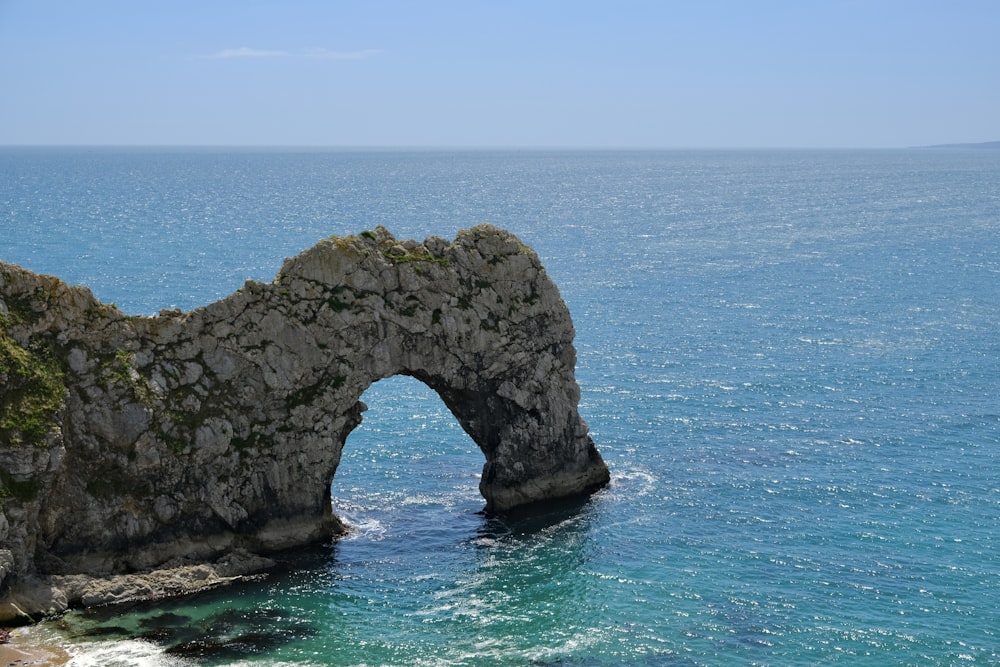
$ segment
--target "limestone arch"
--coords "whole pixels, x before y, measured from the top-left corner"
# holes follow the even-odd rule
[[[350,358],[355,362],[345,375],[346,399],[353,405],[374,381],[399,374],[414,377],[435,391],[485,456],[480,486],[488,511],[504,511],[543,500],[583,493],[607,482],[607,471],[578,412],[579,389],[574,376],[576,362],[572,318],[535,254],[511,234],[486,225],[461,233],[452,244],[432,236],[423,243],[396,241],[384,228],[352,238],[330,240],[287,262],[274,283],[307,293],[319,283],[334,297],[336,314],[351,313],[346,329],[322,325],[315,338],[327,348],[352,341]],[[327,310],[321,306],[313,315],[319,323]]]
[[[50,461],[22,484],[34,489],[29,508],[9,531],[18,569],[54,572],[143,570],[177,558],[207,559],[240,548],[263,552],[327,539],[340,528],[330,506],[330,490],[346,439],[363,418],[359,398],[373,382],[396,375],[411,375],[434,390],[486,457],[479,486],[489,512],[503,512],[537,503],[586,493],[608,482],[609,474],[578,411],[573,321],[535,253],[510,233],[485,224],[459,233],[454,240],[398,241],[383,228],[350,237],[329,238],[286,262],[272,283],[250,282],[229,297],[190,312],[166,311],[155,317],[128,317],[88,293],[21,270],[5,269],[2,298],[24,304],[24,319],[10,329],[24,348],[53,350],[65,371],[66,397],[40,456]]]

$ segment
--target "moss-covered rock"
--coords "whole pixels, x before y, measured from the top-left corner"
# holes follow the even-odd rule
[[[0,315],[0,386],[5,387],[0,394],[0,446],[38,445],[43,443],[47,434],[54,428],[56,414],[62,405],[66,391],[64,370],[52,350],[40,344],[33,350],[22,347],[7,331],[12,322],[12,317]]]

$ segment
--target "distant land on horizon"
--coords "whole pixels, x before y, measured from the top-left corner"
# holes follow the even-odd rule
[[[989,149],[1000,149],[1000,141],[988,141],[990,142],[968,143],[956,143],[925,146],[919,148],[966,148]]]

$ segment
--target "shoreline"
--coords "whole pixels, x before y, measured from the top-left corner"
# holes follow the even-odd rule
[[[154,570],[143,573],[101,576],[79,574],[75,575],[49,575],[41,577],[20,577],[0,598],[0,623],[35,625],[44,618],[58,615],[72,608],[88,608],[140,601],[150,602],[162,599],[195,594],[207,590],[253,579],[262,576],[278,564],[274,559],[239,550],[212,564],[188,565]]]
[[[10,635],[8,641],[0,644],[0,667],[57,667],[68,664],[73,656],[53,638],[47,638],[40,636],[37,624],[32,626],[24,626],[10,630]]]
[[[43,620],[33,625],[12,628],[8,643],[0,644],[0,667],[65,667],[75,665],[143,665],[149,667],[178,667],[192,664],[182,658],[173,658],[165,655],[162,647],[153,642],[130,638],[76,638],[59,627],[59,618]]]

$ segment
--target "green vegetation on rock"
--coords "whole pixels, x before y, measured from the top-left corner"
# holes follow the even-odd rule
[[[99,380],[105,389],[114,384],[119,384],[130,389],[134,398],[143,405],[151,408],[155,403],[155,392],[148,380],[139,374],[134,368],[135,354],[124,350],[117,350],[114,356],[101,365]]]
[[[444,266],[450,266],[450,261],[446,258],[436,257],[428,253],[414,254],[410,253],[403,255],[399,255],[393,254],[387,251],[383,253],[385,257],[395,263],[420,262],[425,262],[437,264]]]
[[[28,350],[22,347],[10,336],[7,330],[12,323],[9,317],[0,315],[0,383],[6,388],[0,398],[0,442],[16,446],[24,444],[41,445],[54,424],[55,415],[62,403],[66,391],[64,371],[53,353],[43,347]]]

